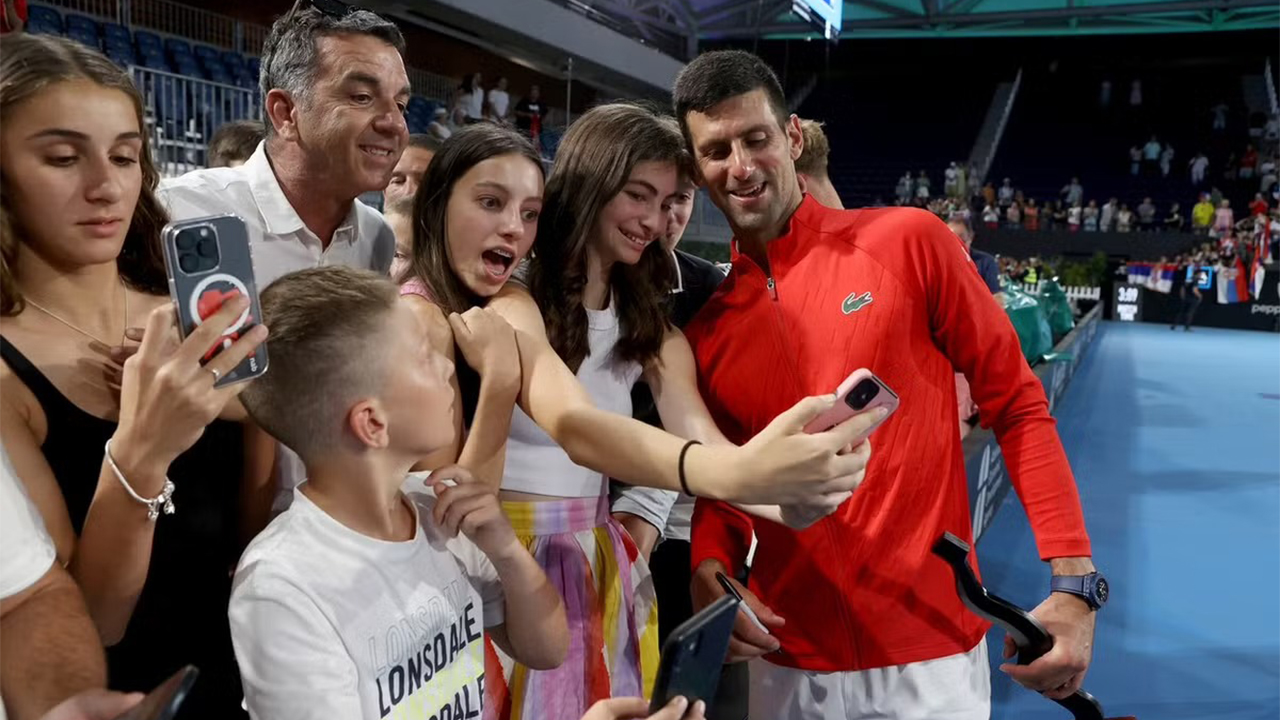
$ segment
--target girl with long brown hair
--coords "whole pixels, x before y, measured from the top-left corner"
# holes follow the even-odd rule
[[[72,41],[40,36],[5,39],[0,68],[0,438],[54,541],[58,557],[78,582],[107,651],[111,687],[148,691],[188,661],[199,665],[202,675],[184,716],[237,716],[241,694],[226,617],[231,571],[239,552],[241,477],[266,478],[269,465],[247,474],[242,424],[218,419],[220,413],[237,420],[236,386],[217,389],[213,383],[265,338],[266,329],[252,331],[206,365],[199,359],[243,308],[232,301],[179,345],[159,242],[166,216],[153,194],[159,177],[147,143],[140,96],[128,76],[106,58]]]

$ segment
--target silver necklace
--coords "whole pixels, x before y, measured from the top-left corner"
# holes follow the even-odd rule
[[[105,346],[111,346],[108,342],[70,322],[28,297],[24,301],[65,326]],[[128,292],[122,282],[121,286],[124,297],[124,327],[122,331],[120,345],[124,345],[125,331],[128,327],[129,309]]]

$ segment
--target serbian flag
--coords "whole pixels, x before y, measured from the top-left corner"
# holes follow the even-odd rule
[[[1145,263],[1130,263],[1127,267],[1128,283],[1135,285],[1146,286],[1152,271],[1152,265]]]
[[[1223,304],[1246,302],[1250,300],[1250,289],[1249,274],[1241,258],[1236,257],[1234,265],[1229,267],[1223,266],[1218,274],[1217,287],[1218,303]]]
[[[1176,266],[1166,264],[1153,266],[1148,287],[1154,291],[1167,294],[1172,292],[1176,270]]]
[[[1251,264],[1250,273],[1250,295],[1255,301],[1261,296],[1265,275],[1265,271],[1263,267],[1263,261],[1260,254],[1255,256]]]

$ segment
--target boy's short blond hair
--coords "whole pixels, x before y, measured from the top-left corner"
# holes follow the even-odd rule
[[[270,331],[267,343],[269,368],[263,376],[250,382],[239,397],[248,412],[263,429],[307,461],[342,444],[345,416],[355,401],[378,394],[386,375],[386,355],[383,351],[391,335],[390,317],[398,301],[398,289],[387,277],[339,265],[298,271],[279,278],[260,294],[263,321]]]
[[[806,119],[801,121],[804,147],[800,156],[795,163],[795,168],[798,173],[816,177],[825,177],[827,173],[830,145],[823,129],[823,123]]]

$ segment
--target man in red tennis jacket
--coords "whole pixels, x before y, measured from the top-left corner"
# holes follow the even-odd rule
[[[769,67],[748,52],[724,51],[704,54],[681,71],[674,92],[676,111],[711,199],[726,215],[734,232],[733,270],[685,331],[698,361],[703,396],[727,437],[744,442],[802,396],[832,391],[854,369],[869,368],[901,396],[901,407],[877,432],[865,482],[838,511],[802,532],[751,518],[726,505],[699,500],[693,522],[694,600],[699,608],[722,594],[713,574],[741,570],[754,532],[759,542],[745,599],[768,629],[766,634],[740,613],[731,650],[734,660],[752,659],[750,709],[753,719],[868,718],[976,720],[990,717],[990,677],[983,638],[988,625],[962,607],[949,568],[929,550],[945,530],[972,541],[970,507],[957,425],[954,372],[968,376],[984,422],[995,428],[1014,484],[1034,530],[1040,555],[1052,565],[1054,592],[1033,612],[1055,638],[1054,650],[1029,666],[1000,668],[1025,685],[1056,699],[1079,689],[1090,660],[1097,608],[1105,601],[1093,563],[1076,487],[1041,385],[1022,358],[1016,333],[984,284],[962,245],[941,220],[922,210],[894,208],[843,211],[825,208],[799,190],[793,163],[804,148],[800,122],[787,112],[781,88]]]

